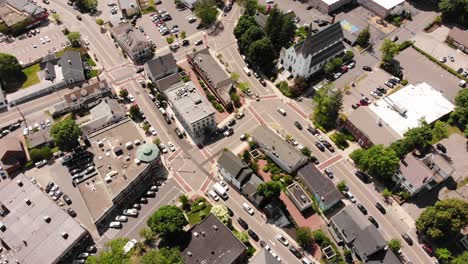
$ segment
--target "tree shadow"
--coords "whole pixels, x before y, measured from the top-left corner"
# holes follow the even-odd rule
[[[27,77],[23,72],[21,75],[10,79],[5,80],[5,81],[7,85],[4,86],[4,89],[6,93],[13,93],[21,89],[22,85],[27,81]]]

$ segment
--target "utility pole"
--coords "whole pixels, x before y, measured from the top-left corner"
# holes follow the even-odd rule
[[[26,127],[28,127],[26,120],[23,114],[18,106],[16,106],[16,108],[21,116],[23,120],[24,124],[25,122]]]

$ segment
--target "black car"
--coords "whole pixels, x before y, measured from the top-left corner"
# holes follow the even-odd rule
[[[144,197],[143,197],[139,199],[139,203],[147,204],[148,203],[148,199]]]
[[[182,46],[188,46],[190,44],[189,40],[186,39],[182,41]]]
[[[236,124],[236,120],[234,119],[232,119],[228,121],[228,126],[234,126]]]
[[[228,213],[230,217],[233,217],[234,215],[233,211],[228,207],[227,206]]]
[[[177,135],[179,138],[183,138],[183,134],[181,132],[179,128],[175,128],[175,130],[174,130]]]
[[[71,208],[67,208],[67,210],[68,214],[72,217],[76,217],[77,215],[75,211]]]
[[[307,131],[309,131],[312,135],[316,135],[318,132],[318,130],[310,126],[307,127]]]
[[[369,216],[368,219],[377,229],[379,226],[379,225],[375,219],[371,216]]]
[[[363,66],[362,69],[366,71],[372,71],[372,68],[368,66]]]
[[[170,125],[172,123],[171,119],[167,116],[164,116],[164,118],[166,122],[166,123]]]
[[[412,238],[406,233],[405,233],[401,235],[404,240],[408,243],[408,245],[412,246],[413,244]]]
[[[266,86],[266,83],[264,79],[260,78],[259,81],[263,86]]]
[[[237,220],[239,224],[243,229],[247,230],[249,228],[248,224],[243,220],[244,219],[238,218],[238,220]]]
[[[68,195],[65,194],[65,196],[64,194],[62,198],[67,205],[73,204],[72,203],[72,202]]]
[[[375,89],[383,94],[387,93],[387,90],[384,88],[379,86],[380,87],[378,87]]]
[[[144,71],[144,68],[142,67],[138,67],[136,71],[136,73],[139,73]]]
[[[301,122],[295,121],[294,124],[299,130],[302,130],[303,128],[301,124],[299,123]]]
[[[440,143],[439,142],[436,146],[438,150],[439,150],[444,153],[448,152],[447,151],[446,147],[444,145]]]
[[[333,146],[327,141],[323,141],[321,142],[330,152],[334,152],[335,150]]]
[[[91,253],[96,253],[97,251],[97,250],[96,246],[90,246],[86,248],[86,252]]]
[[[457,71],[457,73],[461,74],[461,72],[462,74],[464,70],[463,69],[463,68],[459,68]]]
[[[310,155],[310,159],[314,164],[318,165],[320,163],[316,156],[312,155],[311,157]]]
[[[350,106],[354,109],[360,108],[358,107],[361,105],[358,104],[353,104]]]
[[[77,15],[76,17],[80,22],[82,19],[80,15]]]
[[[386,212],[386,209],[381,204],[377,202],[375,205],[378,210],[383,214],[387,213]]]
[[[54,182],[49,182],[46,187],[45,190],[46,193],[49,193],[52,187],[55,185]]]
[[[315,142],[315,146],[323,152],[325,151],[325,148],[323,144],[317,141]]]
[[[258,235],[253,231],[250,229],[248,230],[248,234],[253,240],[258,241],[259,239]]]
[[[299,259],[303,258],[302,257],[302,254],[300,253],[298,249],[291,245],[289,247],[289,251]]]
[[[364,182],[366,183],[369,182],[369,178],[370,179],[368,175],[363,172],[359,171],[357,171],[356,170],[355,175]]]
[[[368,211],[367,213],[367,210],[362,204],[358,203],[357,206],[360,211],[365,215],[367,215]]]

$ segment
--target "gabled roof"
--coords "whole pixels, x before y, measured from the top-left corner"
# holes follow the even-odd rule
[[[262,249],[259,253],[258,253],[250,260],[249,264],[279,264],[280,262],[268,251],[263,248]]]
[[[364,217],[355,206],[347,206],[342,210],[334,216],[333,215],[332,220],[336,226],[341,232],[346,240],[345,243],[349,243],[356,239],[359,235],[366,227],[372,225]]]
[[[306,59],[310,55],[315,56],[315,55],[331,49],[329,48],[332,44],[334,49],[339,48],[346,49],[341,41],[343,38],[343,34],[340,22],[336,22],[336,23],[324,29],[313,35],[311,30],[309,30],[308,34],[304,41],[296,45],[295,48],[297,53],[301,53]]]
[[[168,53],[168,54],[161,56],[159,56],[145,63],[147,66],[150,72],[149,74],[153,76],[161,75],[161,73],[164,77],[166,75],[170,72],[175,69],[177,69],[177,64],[175,59],[172,53]]]
[[[374,225],[370,225],[363,229],[359,234],[354,242],[354,246],[359,253],[361,257],[365,261],[369,257],[378,251],[382,250],[386,246],[387,242],[385,240]]]
[[[127,52],[137,50],[141,48],[145,48],[145,47],[150,45],[150,42],[144,37],[142,33],[134,29],[134,27],[129,23],[124,23],[113,27],[112,31],[115,37],[120,43],[123,49],[127,51]]]
[[[218,159],[218,164],[236,178],[240,182],[252,173],[252,170],[237,156],[230,151],[224,151]],[[244,170],[247,173],[243,173]],[[238,178],[243,178],[241,179]]]
[[[66,51],[63,55],[60,60],[60,64],[62,68],[62,72],[65,79],[67,79],[67,78],[71,73],[76,72],[80,74],[83,74],[83,67],[80,53],[76,51]]]
[[[179,84],[181,80],[179,74],[180,73],[175,73],[168,76],[164,77],[160,79],[155,82],[157,89],[161,92],[163,92],[168,89],[172,87],[177,84]]]
[[[450,38],[461,44],[466,48],[464,49],[468,48],[468,32],[457,27],[453,27],[455,28],[452,28],[448,35],[448,38]]]
[[[342,197],[341,193],[337,189],[331,180],[326,177],[316,168],[314,164],[309,163],[298,171],[297,175],[301,180],[308,190],[313,194],[315,194],[320,197],[325,204],[332,204],[338,202]]]

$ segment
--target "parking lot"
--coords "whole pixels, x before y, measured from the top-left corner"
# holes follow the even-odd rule
[[[320,12],[316,9],[313,8],[309,10],[307,10],[308,5],[309,7],[308,1],[285,0],[284,0],[279,1],[275,1],[275,3],[282,11],[286,12],[290,10],[294,12],[300,19],[298,26],[303,25],[308,25],[315,19],[322,19],[329,20],[329,16]],[[259,1],[259,4],[264,4],[264,1]],[[314,26],[319,27],[315,25],[315,23]]]
[[[0,51],[15,55],[20,62],[25,63],[35,60],[48,54],[49,51],[53,52],[63,49],[64,45],[68,40],[66,36],[61,32],[62,27],[48,22],[44,22],[38,27],[39,33],[29,37],[25,34],[16,38],[14,42],[9,43],[5,42],[0,43]]]

